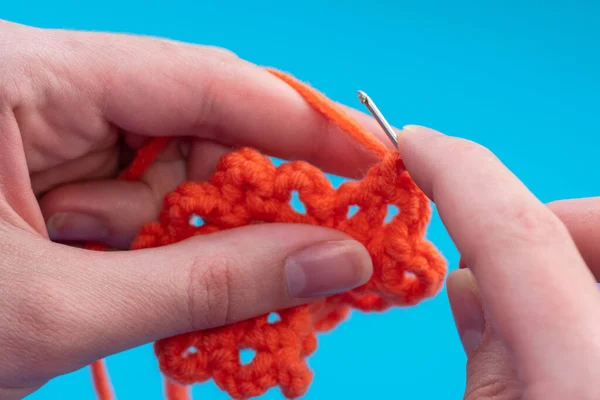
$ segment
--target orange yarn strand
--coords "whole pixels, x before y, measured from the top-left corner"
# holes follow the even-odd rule
[[[189,400],[190,398],[187,387],[176,383],[168,379],[165,382],[165,395],[168,400]]]
[[[154,138],[138,151],[133,163],[118,177],[122,180],[135,180],[139,179],[159,154],[169,142],[170,138],[166,137],[161,137],[157,138]]]
[[[103,360],[98,360],[91,365],[92,375],[93,380],[95,387],[98,399],[101,400],[112,400],[114,399],[112,387],[109,380],[105,365]]]
[[[305,394],[313,377],[305,361],[317,348],[316,334],[333,328],[346,318],[351,309],[369,312],[383,311],[393,306],[413,305],[435,294],[441,287],[446,270],[445,260],[424,237],[431,213],[428,200],[411,179],[396,151],[389,150],[340,108],[320,93],[292,77],[276,70],[268,70],[299,93],[308,104],[349,135],[356,142],[381,158],[361,181],[345,183],[335,190],[320,169],[302,161],[289,162],[276,167],[267,157],[250,148],[243,148],[226,155],[219,162],[217,170],[208,182],[186,182],[165,197],[158,221],[144,225],[130,248],[137,249],[165,246],[192,237],[256,223],[284,222],[309,224],[336,229],[349,235],[363,244],[372,257],[374,272],[368,283],[347,292],[330,296],[314,304],[276,311],[280,321],[270,322],[267,315],[209,330],[188,333],[157,341],[154,348],[160,369],[165,376],[165,394],[168,400],[189,400],[189,393],[185,385],[212,380],[233,398],[244,399],[259,396],[277,385],[287,398],[297,398]],[[155,138],[138,151],[137,158],[119,178],[132,180],[139,179],[168,142],[169,138]],[[99,400],[111,400],[108,379],[102,363],[91,365]],[[297,191],[306,213],[296,212],[289,203],[293,191]],[[256,353],[250,364],[241,363],[241,349],[252,349]],[[388,222],[386,218],[390,204],[401,211]],[[199,216],[203,224],[196,226],[189,222]],[[103,245],[87,245],[88,249],[103,250]],[[348,215],[351,206],[358,206],[356,214]]]
[[[322,94],[291,76],[279,71],[272,69],[267,69],[270,73],[276,76],[285,82],[299,93],[305,100],[310,105],[319,112],[326,118],[336,125],[350,136],[359,144],[381,157],[385,155],[389,150],[371,134],[361,126],[347,113]]]

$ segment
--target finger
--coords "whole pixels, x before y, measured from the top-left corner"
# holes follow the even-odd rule
[[[15,238],[11,245],[21,245],[13,264],[24,268],[12,272],[13,278],[23,283],[15,293],[13,304],[20,326],[26,323],[34,336],[43,334],[43,340],[37,339],[33,356],[20,334],[7,340],[8,329],[0,332],[0,338],[13,345],[14,354],[4,358],[10,369],[2,369],[4,382],[12,379],[13,387],[35,385],[49,376],[32,377],[27,360],[35,359],[35,371],[52,376],[86,365],[99,358],[159,339],[187,332],[216,327],[305,303],[328,294],[346,290],[365,283],[372,273],[371,258],[364,247],[339,231],[304,225],[257,225],[196,237],[166,247],[124,252],[93,252],[71,248],[47,241]],[[31,377],[31,381],[22,382],[23,376]]]
[[[592,380],[593,373],[600,372],[600,353],[593,349],[600,348],[600,316],[597,312],[599,296],[594,280],[563,224],[542,204],[488,151],[479,146],[463,140],[444,136],[426,128],[406,127],[401,135],[401,151],[408,170],[421,188],[436,202],[438,212],[469,268],[473,271],[481,290],[483,303],[493,324],[523,367],[523,376],[526,382],[539,384],[536,389],[552,398],[568,398],[578,386],[585,388]],[[567,381],[564,374],[565,370],[569,371]]]
[[[485,331],[486,323],[477,283],[469,270],[460,270],[458,271],[452,271],[447,278],[447,287],[448,295],[454,318],[459,336],[467,357],[470,357],[473,352],[480,344]]]
[[[139,231],[143,224],[156,220],[160,210],[160,200],[156,192],[145,182],[124,182],[112,180],[94,182],[85,182],[63,186],[53,190],[40,201],[40,206],[46,222],[49,238],[57,242],[101,242],[114,248],[125,249],[130,247],[131,243]]]
[[[146,171],[141,181],[122,181],[110,180],[75,183],[61,186],[51,191],[40,200],[40,207],[45,218],[50,239],[61,242],[72,241],[88,241],[101,242],[113,247],[122,249],[129,248],[133,240],[143,225],[157,219],[165,196],[186,180],[193,181],[207,181],[215,171],[218,161],[229,149],[219,144],[206,141],[195,141],[184,151],[190,158],[186,161],[180,158],[164,156]]]
[[[600,198],[596,197],[594,198],[576,199],[553,202],[548,205],[551,211],[556,214],[567,227],[587,265],[595,276],[596,280],[600,282],[600,248],[597,243],[600,243]]]
[[[552,202],[547,205],[554,214],[558,216],[569,231],[579,251],[589,268],[595,276],[596,280],[600,281],[600,248],[596,245],[600,240],[600,198],[571,199]],[[467,268],[462,257],[460,263],[460,268]]]
[[[468,359],[467,366],[467,379],[464,400],[521,399],[523,394],[522,385],[518,378],[513,357],[507,350],[501,340],[497,337],[491,324],[486,323],[484,311],[476,281],[469,270],[459,270],[450,272],[447,281],[448,295],[457,329]]]
[[[55,35],[71,50],[74,36],[89,43],[84,50],[77,48],[75,56],[78,61],[67,66],[77,86],[84,85],[85,90],[104,114],[105,120],[126,131],[146,136],[193,136],[213,140],[227,145],[250,146],[282,159],[304,159],[331,173],[353,177],[358,177],[377,160],[375,156],[358,145],[347,135],[316,111],[291,87],[262,68],[239,59],[216,57],[203,47],[143,37],[98,33],[77,33],[57,31]],[[383,139],[379,131],[374,134]]]
[[[31,186],[36,196],[41,194],[63,182],[67,176],[73,181],[77,181],[85,179],[89,180],[108,177],[117,170],[118,154],[114,149],[108,149],[90,155],[84,159],[78,159],[67,162],[57,167],[31,175]]]
[[[219,160],[226,154],[233,150],[216,142],[205,140],[195,140],[190,149],[188,163],[188,180],[195,182],[200,182],[209,181],[216,169]]]

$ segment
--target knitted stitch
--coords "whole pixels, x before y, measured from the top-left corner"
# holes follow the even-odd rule
[[[380,158],[361,181],[344,183],[336,190],[319,169],[303,161],[288,162],[276,168],[269,159],[253,149],[243,148],[226,155],[220,160],[216,172],[208,182],[186,182],[165,197],[159,220],[144,225],[133,244],[132,249],[151,248],[175,243],[197,235],[202,235],[255,223],[283,222],[316,225],[340,230],[363,244],[372,257],[374,273],[366,284],[341,294],[335,294],[315,303],[278,311],[279,321],[270,324],[266,315],[222,327],[184,334],[157,341],[154,347],[161,371],[166,377],[166,397],[170,400],[185,400],[189,398],[186,385],[211,379],[234,399],[245,399],[261,395],[278,385],[286,398],[296,398],[305,394],[313,376],[305,360],[317,347],[316,333],[332,329],[345,318],[351,308],[363,311],[382,311],[392,306],[413,305],[437,292],[441,286],[446,270],[445,260],[424,237],[431,211],[428,200],[411,179],[396,151],[389,150],[373,137],[348,115],[320,93],[291,77],[278,71],[269,70],[293,88],[317,111],[348,134],[357,142]],[[140,177],[168,142],[168,138],[156,138],[138,152],[136,159],[121,175],[121,179],[134,180]],[[111,400],[112,396],[102,361],[92,364],[93,376],[99,400]],[[297,212],[289,204],[293,191],[297,191],[307,212]],[[240,359],[241,348],[255,350],[254,360],[244,366]],[[385,221],[389,205],[396,205],[400,211],[389,223]],[[189,222],[195,217],[201,217],[203,224],[195,226]],[[358,206],[358,212],[348,216],[350,206]],[[103,250],[102,245],[88,245],[88,249]]]

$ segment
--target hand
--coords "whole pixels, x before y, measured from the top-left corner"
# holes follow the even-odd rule
[[[100,358],[168,336],[218,326],[310,301],[326,292],[346,290],[365,283],[373,272],[369,255],[361,245],[340,232],[317,227],[279,224],[251,226],[196,238],[162,248],[129,252],[92,252],[48,241],[101,241],[118,248],[127,248],[141,225],[156,219],[164,195],[186,180],[204,180],[210,176],[219,157],[235,145],[251,146],[278,158],[307,160],[328,172],[356,178],[376,160],[308,106],[298,94],[274,76],[225,50],[133,36],[37,29],[0,21],[0,323],[0,400],[21,398],[54,377],[81,368]],[[176,138],[139,182],[124,182],[113,179],[131,152],[151,137],[168,135]]]
[[[464,140],[445,136],[426,128],[406,127],[401,136],[402,155],[408,170],[417,183],[436,203],[438,212],[459,250],[468,269],[453,271],[448,278],[447,288],[456,323],[468,357],[465,400],[525,399],[530,400],[600,399],[600,389],[596,379],[600,374],[600,296],[594,276],[600,276],[600,199],[576,200],[543,205],[486,149]]]

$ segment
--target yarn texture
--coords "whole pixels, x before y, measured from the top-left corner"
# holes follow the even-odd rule
[[[197,235],[203,235],[256,223],[302,223],[336,229],[347,234],[364,245],[372,257],[374,272],[370,280],[362,286],[341,294],[335,294],[315,303],[283,310],[273,310],[280,319],[272,323],[266,315],[222,327],[179,335],[156,342],[154,348],[160,369],[165,377],[165,395],[168,400],[186,400],[190,398],[188,388],[190,384],[212,380],[233,399],[247,399],[259,396],[277,386],[286,398],[295,399],[306,393],[313,378],[306,360],[317,348],[317,333],[330,330],[343,321],[352,309],[368,312],[380,312],[394,306],[409,306],[435,295],[442,285],[446,270],[445,260],[425,236],[431,213],[428,199],[411,179],[397,151],[386,148],[340,108],[320,93],[281,71],[268,70],[293,88],[316,110],[380,159],[360,181],[346,182],[336,189],[319,169],[304,161],[295,161],[276,166],[266,156],[251,148],[241,148],[222,157],[214,174],[208,182],[186,182],[165,197],[158,221],[148,223],[141,229],[131,249],[152,248],[172,244]],[[168,142],[169,138],[156,138],[140,149],[134,161],[119,177],[126,180],[138,180]],[[100,400],[113,400],[113,395],[103,363],[102,359],[91,366],[97,394]],[[305,212],[295,211],[289,203],[295,191],[305,207]],[[242,349],[252,349],[256,354],[250,363],[242,363],[240,353]],[[400,210],[390,221],[386,220],[389,205]],[[105,250],[101,244],[91,244],[86,247],[92,250]],[[190,223],[200,217],[202,224]]]

